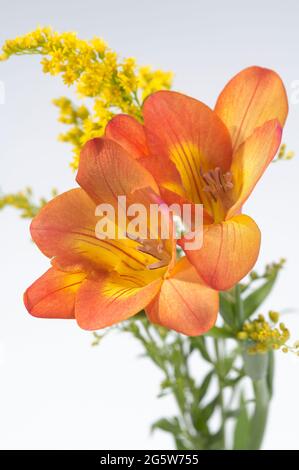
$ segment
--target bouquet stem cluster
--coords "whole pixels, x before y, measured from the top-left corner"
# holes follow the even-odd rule
[[[39,28],[32,32],[5,42],[0,60],[21,55],[41,56],[42,72],[61,76],[65,85],[75,90],[75,100],[62,96],[53,101],[59,110],[59,121],[68,126],[68,130],[59,136],[60,140],[71,144],[73,151],[71,167],[79,170],[77,179],[82,187],[59,196],[47,205],[44,197],[36,204],[29,189],[0,197],[0,209],[10,205],[20,210],[22,217],[33,218],[32,235],[39,247],[53,261],[53,267],[29,288],[25,298],[26,307],[34,316],[53,317],[48,304],[43,303],[43,292],[52,294],[53,305],[65,308],[59,318],[74,318],[74,302],[79,294],[80,326],[93,330],[117,323],[101,332],[93,332],[95,347],[107,333],[115,330],[131,334],[141,344],[145,354],[160,370],[162,375],[159,397],[173,396],[177,404],[177,415],[162,418],[152,425],[153,430],[162,430],[172,435],[177,449],[259,449],[262,444],[273,390],[274,354],[277,350],[299,354],[299,342],[289,345],[290,332],[274,310],[263,316],[261,306],[272,290],[285,260],[267,266],[263,274],[252,271],[245,282],[239,282],[252,268],[259,252],[260,232],[254,221],[239,212],[265,168],[273,159],[280,144],[281,132],[287,113],[287,100],[282,82],[275,72],[257,67],[246,69],[229,82],[219,97],[214,111],[197,101],[178,93],[161,91],[171,89],[172,73],[137,65],[134,58],[122,59],[99,37],[84,42],[74,32],[58,33],[49,28]],[[203,202],[205,210],[204,236],[207,241],[203,251],[187,252],[184,239],[177,248],[178,259],[185,249],[186,256],[175,264],[172,248],[157,246],[145,240],[137,241],[129,237],[123,245],[109,246],[112,254],[104,259],[93,247],[90,253],[90,227],[81,236],[85,245],[76,245],[77,239],[56,239],[62,231],[54,224],[65,219],[60,216],[64,206],[89,208],[93,196],[102,196],[103,187],[116,184],[112,166],[125,170],[128,195],[149,187],[167,201]],[[183,298],[182,306],[194,303],[195,316],[175,306],[168,291],[176,292],[180,289],[177,299]],[[100,154],[109,171],[101,175],[103,185],[93,180],[98,169],[93,162]],[[275,161],[292,159],[293,155],[282,145]],[[145,307],[132,312],[131,308],[142,304],[144,296],[137,293],[141,285],[149,299]],[[127,258],[121,260],[113,272],[114,248],[120,260],[119,251],[124,251]],[[50,220],[53,225],[48,237],[44,225]],[[68,293],[64,300],[57,296],[65,287]],[[220,317],[212,328],[219,301]],[[128,151],[135,158],[126,166]],[[125,290],[126,294],[120,308],[117,303]],[[184,292],[180,285],[188,285],[191,293]],[[252,87],[260,86],[259,92],[252,95]],[[142,188],[136,175],[146,180]],[[79,216],[75,213],[70,223],[76,223]],[[105,294],[113,291],[111,303]],[[250,116],[241,116],[250,107]],[[127,292],[135,293],[128,301]],[[155,159],[164,157],[163,165]],[[136,168],[131,181],[128,175]],[[128,267],[129,258],[136,263]],[[102,298],[97,298],[100,285]],[[82,254],[82,259],[76,258],[78,251]],[[112,153],[114,163],[108,164]],[[67,226],[72,235],[75,228]],[[213,130],[215,139],[208,138]],[[227,111],[232,102],[236,105]]]

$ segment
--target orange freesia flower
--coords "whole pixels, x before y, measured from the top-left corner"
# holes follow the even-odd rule
[[[80,188],[71,190],[55,198],[45,206],[31,224],[32,238],[43,253],[52,260],[52,267],[27,290],[24,296],[25,305],[33,316],[47,318],[75,318],[82,328],[92,330],[103,328],[129,318],[145,308],[150,320],[188,335],[197,335],[205,332],[213,326],[218,312],[218,293],[204,285],[198,273],[186,257],[176,262],[175,240],[151,240],[137,241],[128,236],[123,239],[103,240],[96,237],[95,230],[98,219],[95,214],[97,205],[108,202],[117,210],[117,195],[126,196],[129,204],[142,202],[147,208],[154,198],[161,198],[159,188],[152,175],[117,143],[105,138],[89,141],[82,151],[77,178]]]
[[[116,116],[107,126],[106,135],[118,142],[139,160],[150,170],[159,185],[164,198],[168,202],[189,200],[195,203],[203,203],[206,214],[202,249],[192,251],[186,250],[186,255],[206,283],[218,290],[228,290],[247,274],[256,262],[260,246],[260,231],[255,222],[249,217],[241,214],[242,207],[265,170],[275,155],[281,141],[282,127],[285,122],[288,111],[288,104],[285,89],[279,76],[273,71],[258,67],[250,67],[237,74],[226,86],[219,96],[214,110],[194,99],[176,92],[166,91],[157,92],[148,97],[143,105],[144,127],[128,115]],[[180,245],[185,246],[183,239]]]

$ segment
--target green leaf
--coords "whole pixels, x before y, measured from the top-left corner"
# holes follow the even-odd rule
[[[209,428],[207,422],[207,421],[204,417],[201,409],[194,404],[193,404],[192,408],[192,412],[191,416],[192,420],[194,426],[197,431],[204,436],[208,436],[210,435]]]
[[[189,450],[190,448],[189,446],[185,444],[183,440],[179,437],[174,437],[176,446],[177,451],[178,450]]]
[[[159,429],[172,434],[175,436],[181,433],[181,430],[180,425],[178,420],[175,416],[174,418],[168,418],[170,419],[164,418],[160,419],[154,423],[152,424],[151,429],[152,432],[158,429]]]
[[[238,353],[234,352],[230,355],[229,355],[223,359],[222,364],[222,369],[223,377],[226,377],[232,368],[237,356],[237,354]]]
[[[216,408],[216,407],[219,403],[219,401],[220,395],[218,394],[215,398],[206,405],[202,410],[202,415],[205,421],[208,421],[213,414]]]
[[[91,346],[96,347],[94,346],[99,346],[102,340],[105,336],[106,333],[107,335],[107,332],[102,334],[98,334],[98,333],[94,331],[92,334],[93,334],[93,338],[94,338],[91,344]]]
[[[199,337],[191,337],[190,339],[192,346],[192,350],[197,349],[205,360],[210,363],[213,363],[213,361],[207,349],[206,345],[206,341],[203,335]]]
[[[213,375],[214,371],[211,371],[204,379],[201,386],[199,395],[196,400],[193,401],[191,408],[191,416],[193,424],[195,428],[202,436],[209,437],[210,433],[208,425],[208,421],[214,412],[216,407],[219,402],[219,395],[218,395],[204,407],[200,407],[200,402],[205,395]]]
[[[220,314],[222,317],[225,323],[233,328],[235,327],[235,314],[234,301],[229,299],[229,293],[225,292],[220,292]]]
[[[238,409],[234,409],[236,410],[231,410],[225,411],[225,416],[227,419],[234,418],[238,418],[239,416],[240,410]]]
[[[202,408],[196,405],[198,403],[193,403],[191,411],[191,415],[193,424],[197,431],[199,431],[202,435],[206,437],[210,436],[210,433],[208,425],[208,421],[213,414],[219,402],[220,395],[218,394],[215,398]]]
[[[232,331],[231,331],[224,327],[216,327],[216,326],[212,328],[204,335],[206,336],[216,338],[216,339],[221,338],[227,339],[228,338],[234,338],[235,336]]]
[[[148,323],[147,317],[145,311],[146,310],[141,310],[139,313],[134,316],[134,322],[136,322],[138,320],[147,320]]]
[[[153,361],[157,366],[163,370],[164,370],[165,365],[164,361],[165,362],[164,358],[161,353],[161,350],[157,347],[155,343],[151,342],[147,342],[143,339],[140,338],[146,350],[147,354]]]
[[[208,444],[208,450],[223,450],[224,448],[223,435],[223,431],[221,427],[220,430],[209,437]]]
[[[234,432],[234,439],[233,450],[245,450],[249,448],[250,434],[250,420],[248,415],[246,406],[243,395],[241,395],[240,402],[240,407],[238,416]]]
[[[169,378],[164,379],[161,383],[160,386],[160,388],[163,390],[167,389],[171,387],[172,387],[173,383],[172,382]]]
[[[197,404],[199,404],[205,395],[208,389],[211,382],[211,380],[214,374],[214,370],[212,370],[206,375],[199,388],[198,389],[196,396],[196,400]]]
[[[244,307],[244,318],[245,320],[249,318],[260,306],[271,292],[277,278],[277,273],[276,273],[265,281],[261,286],[250,294],[245,298],[243,303]]]
[[[227,379],[227,378],[223,380],[223,387],[234,387],[244,376],[244,374],[242,374],[233,379]]]
[[[183,378],[181,377],[176,377],[176,381],[174,385],[173,383],[173,388],[177,402],[179,406],[181,411],[183,412],[185,408],[185,382]]]

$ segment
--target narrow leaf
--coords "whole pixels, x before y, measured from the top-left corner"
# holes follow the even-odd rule
[[[166,418],[162,418],[154,423],[151,427],[151,431],[153,431],[159,429],[172,434],[175,436],[181,432],[180,426],[177,418],[168,419]]]
[[[192,416],[191,414],[193,424],[196,430],[201,434],[204,436],[208,436],[210,435],[209,428],[207,422],[207,421],[203,415],[202,410],[194,403],[192,407]]]
[[[215,398],[206,405],[202,410],[202,414],[205,421],[208,421],[214,412],[219,402],[220,395],[218,394]]]
[[[232,368],[237,356],[236,352],[234,352],[223,359],[222,363],[223,375],[225,377],[227,376],[231,369]]]
[[[248,449],[250,437],[250,420],[248,415],[246,406],[243,395],[241,395],[240,402],[240,407],[238,417],[236,423],[234,434],[234,439],[233,450],[244,450]]]
[[[230,300],[228,294],[225,292],[220,292],[220,314],[222,317],[225,323],[233,328],[235,325],[235,315],[234,302]]]
[[[216,327],[216,326],[212,328],[204,335],[206,336],[216,338],[225,338],[223,339],[230,338],[234,338],[234,334],[231,331],[224,327]]]
[[[187,450],[191,448],[185,444],[183,440],[179,437],[175,437],[176,450]]]
[[[193,349],[197,349],[205,360],[210,363],[213,363],[213,361],[207,349],[206,344],[205,338],[202,336],[198,337],[191,337],[190,339],[192,346]]]
[[[260,306],[271,292],[277,278],[277,273],[265,281],[261,286],[246,297],[244,301],[244,319],[248,319]]]
[[[212,370],[212,371],[208,373],[202,382],[198,390],[198,392],[196,396],[196,400],[198,404],[200,403],[204,396],[205,396],[211,382],[211,380],[214,374],[214,370]]]

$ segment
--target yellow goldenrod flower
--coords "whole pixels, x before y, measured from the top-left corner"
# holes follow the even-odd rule
[[[63,82],[68,86],[74,86],[79,99],[94,98],[93,109],[86,106],[76,106],[67,98],[61,98],[53,102],[60,110],[59,121],[71,127],[68,131],[59,136],[59,140],[70,143],[73,148],[74,159],[71,165],[75,170],[78,165],[78,158],[82,145],[91,138],[103,135],[107,122],[117,113],[126,113],[141,121],[141,102],[151,93],[163,89],[170,89],[172,80],[172,73],[159,70],[153,70],[149,67],[138,67],[134,58],[120,59],[116,53],[110,49],[104,40],[98,37],[93,37],[90,41],[80,40],[74,32],[57,33],[48,27],[41,27],[25,35],[5,42],[2,48],[2,54],[0,60],[6,60],[13,55],[40,54],[43,72],[53,75],[61,75]]]
[[[284,323],[280,323],[278,327],[273,326],[266,320],[264,316],[260,314],[256,319],[244,323],[242,330],[237,333],[236,338],[241,341],[247,341],[248,346],[247,351],[250,354],[265,353],[272,349],[272,350],[276,350],[280,349],[284,352],[296,352],[299,347],[299,341],[296,341],[293,347],[286,344],[290,337],[290,333]],[[270,311],[268,315],[273,325],[279,321],[279,312]]]
[[[243,331],[241,331],[237,333],[237,339],[238,339],[242,341],[247,340],[248,338],[248,336],[247,332]]]
[[[276,324],[279,320],[279,316],[280,317],[278,312],[272,311],[269,312],[269,317],[272,322]]]
[[[19,210],[22,218],[27,218],[31,219],[37,215],[40,210],[47,202],[46,198],[41,198],[36,202],[34,199],[32,190],[29,186],[22,191],[15,193],[0,195],[0,210],[6,207],[13,207],[18,210]],[[53,189],[50,196],[55,197],[57,194],[57,190]]]
[[[283,160],[288,161],[286,160],[290,160],[294,158],[295,154],[293,151],[287,151],[286,144],[282,144],[280,148],[277,156],[275,160],[273,161],[275,162]]]

